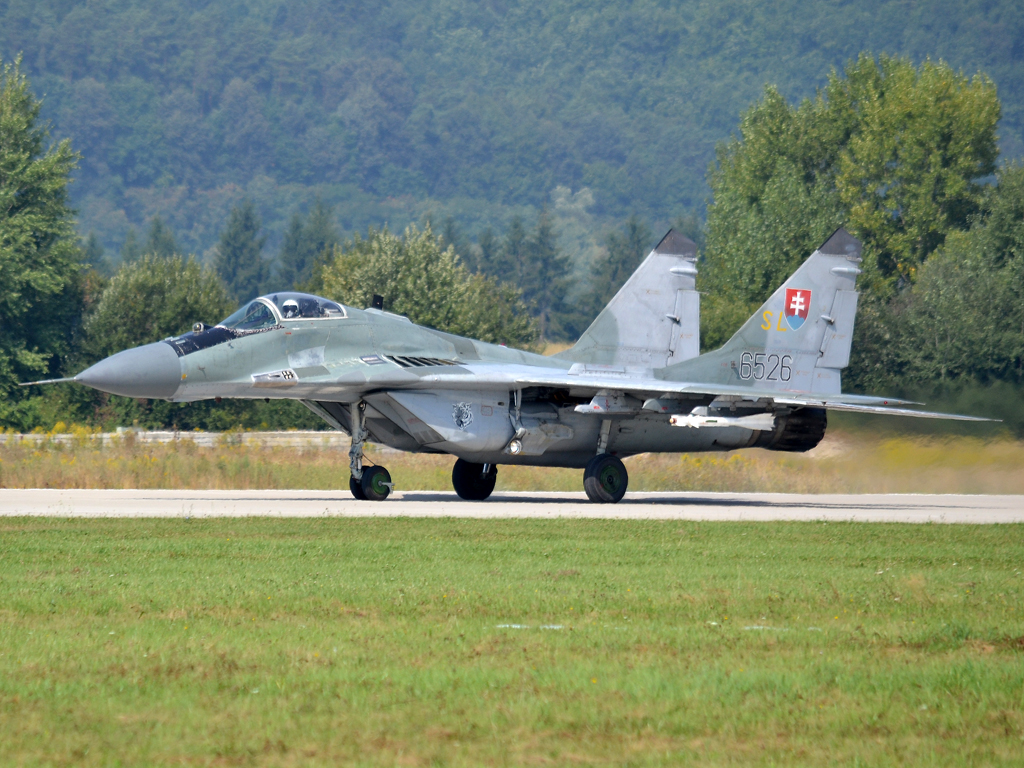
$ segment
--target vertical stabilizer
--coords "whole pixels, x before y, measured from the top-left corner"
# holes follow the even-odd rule
[[[861,243],[844,229],[839,229],[803,263],[722,348],[676,366],[665,373],[673,380],[703,381],[768,390],[837,394],[841,392],[840,370],[848,365],[858,297],[855,286],[861,260]]]
[[[652,251],[584,333],[575,346],[557,356],[580,363],[658,368],[695,357],[699,352],[699,296],[695,289],[697,249],[694,241],[671,229]]]

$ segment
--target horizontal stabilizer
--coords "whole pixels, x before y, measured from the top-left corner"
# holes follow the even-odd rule
[[[1003,420],[965,415],[923,411],[901,408],[893,408],[882,406],[873,406],[836,402],[829,402],[822,406],[829,410],[892,416],[899,416],[977,422],[1000,422]]]

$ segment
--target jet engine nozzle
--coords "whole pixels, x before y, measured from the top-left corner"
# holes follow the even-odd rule
[[[136,398],[170,399],[181,385],[182,372],[178,356],[169,344],[158,342],[119,352],[97,363],[76,376],[74,380],[89,387],[112,394]]]

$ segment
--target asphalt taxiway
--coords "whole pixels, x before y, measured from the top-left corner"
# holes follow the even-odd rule
[[[746,493],[660,492],[630,493],[617,505],[590,504],[583,493],[529,492],[496,492],[487,502],[463,502],[453,493],[422,491],[395,492],[386,502],[355,501],[347,491],[233,491],[0,489],[0,516],[185,518],[262,516],[279,517],[413,517],[636,519],[748,521],[845,521],[923,523],[1024,523],[1024,496],[988,495],[927,495],[905,494],[825,495]]]

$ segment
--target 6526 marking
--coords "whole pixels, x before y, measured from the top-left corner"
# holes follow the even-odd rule
[[[741,356],[738,374],[742,380],[790,381],[792,374],[792,367],[793,359],[791,355],[743,352]]]

